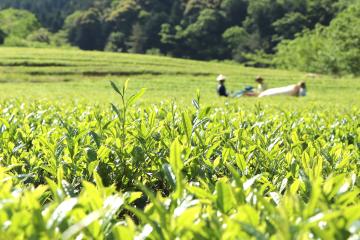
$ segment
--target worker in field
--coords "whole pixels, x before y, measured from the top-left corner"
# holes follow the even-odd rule
[[[303,81],[302,81],[297,84],[295,84],[283,87],[275,88],[268,89],[260,93],[258,97],[274,96],[279,95],[298,96],[306,96],[306,91],[307,91],[306,87],[306,83]]]
[[[243,96],[254,97],[258,96],[260,93],[267,89],[267,85],[265,84],[264,80],[261,76],[257,76],[255,79],[255,81],[258,85],[256,89],[255,89],[251,86],[244,87],[246,88],[245,89],[238,92],[233,95],[235,97],[239,97]]]
[[[231,94],[231,97],[239,97],[243,96],[254,97],[258,96],[260,93],[266,90],[267,86],[264,80],[261,76],[257,76],[255,79],[255,82],[259,84],[255,90],[254,89],[252,86],[248,86],[246,87],[242,90]],[[219,96],[223,96],[228,97],[229,95],[226,90],[225,83],[226,78],[224,75],[220,74],[217,78],[216,80],[217,80],[219,84],[217,90]]]
[[[255,82],[259,84],[258,85],[256,91],[259,94],[267,89],[267,85],[264,81],[264,80],[261,76],[257,76],[255,79]]]
[[[224,75],[220,74],[216,79],[218,83],[217,92],[219,96],[229,97],[227,96],[229,96],[226,90],[225,83],[226,77]]]

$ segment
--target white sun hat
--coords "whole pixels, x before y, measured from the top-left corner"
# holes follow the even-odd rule
[[[223,75],[221,74],[217,76],[216,80],[218,81],[222,81],[226,79],[227,78]]]

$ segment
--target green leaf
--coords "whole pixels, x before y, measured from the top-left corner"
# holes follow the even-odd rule
[[[172,170],[170,165],[168,164],[163,164],[162,168],[166,179],[169,183],[172,189],[176,189],[176,179],[175,175]]]
[[[102,217],[102,215],[99,211],[95,211],[89,214],[79,222],[69,227],[62,235],[62,239],[65,240],[72,239],[74,236],[75,235],[88,226]]]
[[[63,221],[67,215],[75,206],[78,202],[78,199],[76,198],[71,198],[64,201],[59,205],[57,207],[53,213],[48,221],[47,225],[47,229],[51,229],[55,227]]]
[[[256,181],[257,180],[261,177],[261,174],[259,174],[249,179],[245,182],[244,181],[243,188],[245,191],[251,187]]]
[[[96,145],[99,149],[100,145],[100,138],[98,134],[93,131],[90,131],[89,134],[93,140],[96,144]]]
[[[222,179],[216,183],[216,197],[217,195],[216,202],[217,206],[221,212],[226,213],[231,209],[234,207],[234,203],[233,198],[231,187],[225,180],[226,179]]]
[[[114,82],[110,81],[110,83],[112,87],[117,93],[123,97],[123,95],[118,88]]]
[[[153,221],[143,212],[131,206],[127,205],[126,208],[127,209],[131,212],[135,214],[141,221],[143,225],[144,225],[148,224],[152,226],[155,231],[152,233],[154,233],[156,237],[155,239],[161,239],[161,240],[165,239],[164,235],[161,229],[158,224],[154,221]]]
[[[162,204],[150,190],[145,186],[141,184],[139,184],[139,186],[141,189],[150,200],[153,204],[158,212],[160,216],[164,217],[166,215],[166,211]]]
[[[118,194],[114,195],[112,195],[106,198],[104,202],[104,206],[103,207],[104,211],[102,219],[102,225],[103,229],[110,228],[111,222],[112,220],[116,218],[117,213],[124,203],[124,199]]]
[[[181,159],[181,146],[177,138],[171,145],[170,152],[170,163],[171,167],[175,174],[176,178],[176,192],[175,196],[178,197],[180,197],[184,188],[184,186],[182,174],[182,170],[184,166],[184,164],[182,160]]]
[[[104,186],[101,178],[99,174],[95,171],[93,173],[94,179],[98,188],[100,189],[104,188]]]
[[[189,192],[194,195],[199,199],[204,200],[210,200],[210,202],[216,201],[216,196],[212,194],[212,193],[205,190],[199,187],[192,186],[188,186],[186,187]]]
[[[199,104],[197,100],[193,99],[192,102],[192,103],[197,110],[201,109],[200,108]]]
[[[57,171],[57,181],[59,188],[61,185],[62,181],[64,177],[64,172],[62,167],[59,167]]]
[[[116,114],[120,120],[122,117],[122,116],[119,109],[113,104],[111,102],[112,109]]]
[[[295,145],[300,143],[300,141],[298,135],[296,131],[293,131],[291,134],[291,139],[293,143],[294,145],[295,143]]]
[[[128,85],[129,79],[128,79],[126,80],[125,81],[123,87],[123,97],[125,95],[125,91],[128,89]]]
[[[183,125],[187,139],[189,144],[191,143],[192,127],[192,123],[191,121],[188,113],[184,112],[183,114],[182,112],[182,117]]]
[[[246,202],[246,197],[243,188],[243,183],[241,179],[241,177],[238,171],[230,164],[226,164],[227,167],[230,171],[231,172],[237,188],[233,190],[234,197],[235,197],[238,204],[240,203],[242,204]]]
[[[59,188],[59,187],[54,181],[49,178],[46,178],[46,181],[49,186],[50,189],[54,197],[55,197],[56,201],[62,201],[65,196],[61,188]]]
[[[146,90],[147,89],[143,88],[135,94],[130,97],[127,101],[127,105],[130,106],[134,103],[140,98],[142,97]]]
[[[213,165],[213,167],[214,169],[218,167],[221,161],[221,159],[222,158],[218,157],[214,160]]]
[[[87,158],[88,162],[91,162],[97,160],[97,152],[91,148],[86,148],[85,151],[86,149]]]
[[[63,190],[64,190],[65,194],[69,197],[75,197],[75,190],[72,185],[67,182],[68,181],[62,180],[61,182]]]
[[[241,171],[245,171],[247,166],[247,165],[244,155],[240,154],[236,154],[236,156],[235,160],[236,164]]]
[[[129,203],[129,204],[133,202],[142,197],[143,193],[141,192],[126,192],[124,195],[124,196],[126,199],[127,203]]]
[[[181,146],[178,140],[179,139],[175,139],[173,143],[171,144],[170,155],[170,164],[175,172],[177,173],[181,171],[183,169],[184,165],[182,160],[181,159]]]
[[[223,148],[222,155],[222,159],[225,164],[229,159],[230,154],[231,150],[230,148]]]

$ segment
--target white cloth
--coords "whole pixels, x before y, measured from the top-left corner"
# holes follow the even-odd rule
[[[297,85],[290,85],[288,86],[268,89],[260,93],[258,97],[272,96],[279,95],[289,95],[293,96],[297,95]]]

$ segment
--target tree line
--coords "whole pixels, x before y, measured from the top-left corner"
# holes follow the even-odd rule
[[[159,54],[177,57],[207,60],[219,60],[230,59],[254,66],[278,66],[288,68],[298,68],[286,54],[292,48],[298,48],[301,44],[305,49],[308,41],[305,36],[318,36],[316,32],[324,32],[323,28],[335,29],[330,24],[337,18],[352,15],[356,18],[356,9],[349,11],[350,6],[358,4],[356,0],[259,0],[255,1],[247,0],[84,0],[80,1],[72,0],[1,0],[0,6],[0,41],[8,45],[24,45],[44,43],[59,46],[73,45],[85,50],[100,50],[120,52]],[[16,15],[21,15],[27,20],[17,24],[23,28],[19,31],[28,36],[20,36],[13,27],[15,21],[21,21]],[[28,10],[27,14],[23,12],[8,8],[15,8]],[[344,72],[335,68],[325,70],[332,72]],[[359,28],[351,25],[346,27]],[[328,34],[323,40],[332,35]],[[345,71],[355,72],[349,69]]]

